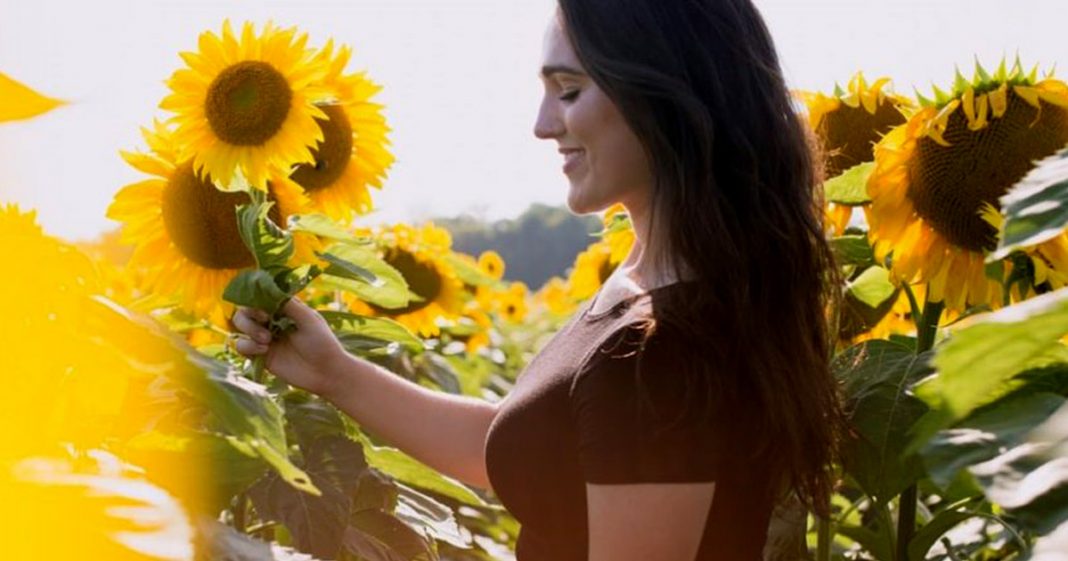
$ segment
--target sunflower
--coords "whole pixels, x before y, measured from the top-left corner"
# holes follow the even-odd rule
[[[527,302],[529,289],[523,282],[512,282],[506,291],[502,291],[498,298],[497,309],[499,314],[506,321],[513,323],[518,323],[524,320],[528,312],[529,307]]]
[[[613,252],[611,245],[607,242],[602,240],[593,243],[577,256],[568,279],[569,296],[576,301],[584,300],[594,295],[609,277],[618,264],[612,261]]]
[[[890,82],[889,78],[881,78],[869,86],[862,73],[858,73],[850,80],[847,91],[836,85],[835,92],[829,96],[819,92],[796,92],[807,108],[809,125],[819,141],[824,158],[823,162],[826,178],[835,178],[854,166],[873,160],[873,145],[893,128],[906,121],[905,113],[913,109],[912,101],[883,91]],[[851,219],[853,211],[851,206],[827,202],[825,209],[825,220],[831,231],[838,235],[843,235]]]
[[[561,277],[553,277],[542,286],[534,296],[534,301],[538,306],[548,310],[552,314],[559,316],[567,315],[573,312],[575,307],[574,302],[569,296],[567,283]]]
[[[369,100],[382,88],[367,78],[365,74],[343,74],[352,52],[348,47],[339,48],[335,57],[332,40],[315,57],[329,68],[324,82],[337,96],[336,102],[320,107],[326,116],[316,120],[323,133],[323,138],[313,151],[314,162],[299,164],[290,177],[303,187],[311,199],[314,208],[337,220],[349,222],[353,213],[364,214],[370,212],[373,206],[368,186],[381,188],[387,171],[395,159],[388,149],[387,128],[381,105]]]
[[[440,334],[439,321],[452,321],[458,318],[463,310],[465,302],[463,284],[446,258],[451,250],[451,237],[447,231],[430,223],[418,228],[401,224],[379,230],[376,234],[383,248],[383,259],[402,274],[416,298],[402,309],[388,309],[360,301],[349,295],[343,296],[353,312],[388,317],[403,324],[423,337],[433,337]]]
[[[809,124],[819,139],[824,154],[826,177],[833,178],[853,167],[873,160],[873,147],[887,132],[906,121],[905,114],[913,109],[913,103],[906,98],[883,91],[890,82],[889,78],[881,78],[870,85],[859,71],[849,82],[848,89],[843,91],[838,85],[832,97],[819,92],[797,92],[807,108]]]
[[[1038,81],[1036,70],[1027,75],[1018,62],[1010,72],[1003,63],[993,77],[977,64],[975,78],[970,82],[958,73],[957,83],[951,95],[936,89],[936,100],[920,99],[924,105],[907,123],[889,132],[876,147],[876,165],[866,187],[872,202],[865,210],[870,226],[869,237],[879,261],[892,255],[892,274],[897,281],[912,283],[929,282],[928,299],[933,302],[944,301],[949,310],[987,304],[998,306],[1002,291],[1002,275],[988,277],[985,255],[997,245],[997,229],[980,214],[986,206],[999,209],[999,198],[1031,169],[1035,160],[1051,155],[1068,143],[1068,85],[1051,77]],[[1049,266],[1065,272],[1068,265],[1056,251],[1044,251],[1044,245],[1032,250],[1050,259]]]
[[[178,159],[172,132],[157,121],[154,130],[141,129],[151,153],[122,153],[123,157],[133,168],[156,177],[128,185],[117,193],[107,212],[108,217],[123,223],[122,240],[136,247],[130,259],[130,267],[144,271],[145,289],[151,292],[176,297],[182,308],[216,320],[225,317],[221,296],[225,287],[240,270],[254,266],[256,261],[239,236],[235,208],[250,201],[249,194],[241,192],[225,192],[216,188],[210,176],[198,176],[191,161]],[[306,212],[307,201],[298,186],[283,176],[274,175],[268,185],[268,200],[275,202],[268,216],[278,224],[284,224],[289,215]],[[296,248],[294,260],[308,261],[314,250],[314,241],[308,236],[299,233],[294,236]]]
[[[327,69],[323,61],[305,47],[307,36],[292,29],[279,29],[268,22],[258,36],[250,22],[245,24],[238,39],[226,20],[220,37],[209,31],[199,35],[199,51],[181,54],[188,67],[176,70],[167,83],[172,93],[161,102],[160,107],[176,114],[171,120],[177,127],[174,136],[182,160],[190,160],[198,178],[212,177],[224,190],[231,190],[235,176],[239,174],[256,188],[265,189],[271,170],[288,172],[293,164],[315,164],[313,147],[325,138],[316,120],[329,118],[315,103],[330,100],[330,91],[324,83]]]
[[[495,251],[489,250],[481,253],[478,259],[477,263],[479,270],[483,272],[486,276],[494,280],[499,280],[503,278],[505,267],[505,263],[502,257]]]

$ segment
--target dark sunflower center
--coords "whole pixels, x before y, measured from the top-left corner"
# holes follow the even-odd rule
[[[443,289],[443,280],[439,272],[431,265],[426,264],[416,259],[412,253],[401,249],[393,248],[385,256],[385,261],[400,272],[407,282],[410,291],[424,300],[417,302],[412,302],[406,307],[399,309],[385,309],[371,305],[377,312],[392,315],[407,314],[421,309],[427,306],[437,298]]]
[[[292,92],[285,77],[270,64],[260,61],[242,61],[226,68],[214,79],[208,89],[205,107],[207,119],[215,135],[229,144],[247,146],[263,144],[280,130],[288,114],[292,98]]]
[[[347,114],[338,104],[320,107],[327,114],[328,120],[316,119],[324,135],[324,139],[314,151],[315,165],[300,164],[290,177],[307,191],[311,192],[331,186],[341,177],[352,156],[353,140],[353,132]]]
[[[978,215],[983,202],[1000,209],[999,198],[1028,173],[1034,161],[1051,155],[1068,143],[1068,111],[1043,102],[1041,113],[1010,90],[1008,94],[1008,109],[1002,118],[992,118],[987,127],[977,132],[969,130],[963,110],[958,110],[950,117],[944,138],[952,146],[944,147],[927,137],[918,141],[916,158],[910,162],[908,196],[919,215],[952,244],[976,252],[989,251],[996,246],[996,229]]]
[[[873,160],[873,146],[888,132],[894,127],[904,123],[906,119],[893,103],[887,101],[879,104],[874,116],[862,106],[855,108],[842,104],[840,108],[826,115],[820,125],[819,135],[823,140],[826,153],[826,178],[833,178],[855,166]]]
[[[190,163],[176,169],[163,192],[162,203],[162,215],[165,228],[170,238],[181,253],[199,266],[210,269],[232,269],[248,267],[255,264],[254,258],[244,244],[238,231],[235,208],[239,205],[249,203],[249,196],[244,193],[229,193],[218,190],[209,181],[198,178],[194,172]],[[276,204],[268,214],[276,223],[281,223],[281,213]]]

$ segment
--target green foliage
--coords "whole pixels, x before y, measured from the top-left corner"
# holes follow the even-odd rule
[[[863,490],[881,503],[886,503],[924,475],[922,462],[918,455],[906,453],[907,431],[927,409],[924,404],[903,391],[910,385],[930,372],[929,354],[916,355],[912,350],[892,342],[876,340],[849,348],[835,359],[833,367],[837,377],[843,382],[851,423],[857,433],[845,442],[843,464],[847,473],[852,476]]]
[[[874,168],[874,162],[868,162],[850,168],[837,177],[827,180],[824,184],[824,196],[828,201],[838,204],[850,206],[857,206],[869,203],[871,199],[867,192],[867,182]]]
[[[401,273],[380,258],[374,249],[362,245],[340,242],[331,246],[319,256],[330,263],[323,276],[324,286],[350,292],[362,300],[386,309],[401,309],[419,297],[409,291],[408,285]]]
[[[1000,200],[1004,217],[998,248],[988,259],[1001,260],[1014,251],[1047,241],[1061,234],[1068,225],[1068,150],[1064,150],[1040,163]]]

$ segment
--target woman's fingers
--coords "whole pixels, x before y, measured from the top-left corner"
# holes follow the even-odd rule
[[[264,354],[269,350],[267,345],[258,343],[246,337],[241,336],[236,339],[235,344],[236,350],[243,355],[248,356],[255,356]]]
[[[235,328],[253,338],[257,342],[261,344],[269,343],[271,340],[270,332],[265,328],[261,322],[267,320],[259,320],[254,317],[258,315],[266,315],[261,311],[248,308],[239,308],[231,320]]]

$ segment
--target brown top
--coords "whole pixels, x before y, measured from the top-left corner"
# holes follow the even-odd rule
[[[643,384],[657,412],[676,411],[686,390],[677,365],[700,352],[655,334],[641,350],[638,322],[655,315],[658,300],[667,290],[685,290],[690,283],[676,283],[628,298],[600,314],[589,313],[592,299],[555,334],[521,374],[489,429],[486,452],[488,476],[498,497],[522,525],[517,546],[517,561],[587,561],[588,545],[586,483],[605,484],[668,482],[717,482],[716,490],[696,560],[760,560],[772,505],[755,490],[766,483],[752,467],[733,460],[738,443],[745,443],[744,437],[732,436],[730,445],[713,424],[687,419],[679,424],[654,420],[648,407],[639,407],[636,376],[637,359],[641,357]]]

